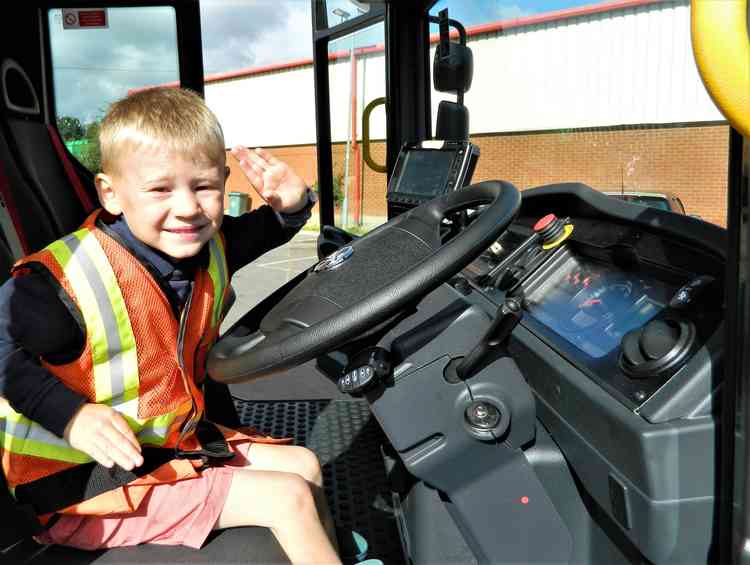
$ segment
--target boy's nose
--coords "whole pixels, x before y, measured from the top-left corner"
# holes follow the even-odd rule
[[[173,211],[175,215],[182,216],[192,216],[200,212],[200,206],[197,197],[193,190],[175,190],[173,205]]]

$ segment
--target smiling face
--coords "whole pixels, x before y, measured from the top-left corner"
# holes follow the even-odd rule
[[[133,147],[119,155],[116,172],[97,175],[96,182],[101,202],[105,209],[113,215],[123,214],[133,234],[142,242],[176,259],[182,259],[194,256],[217,232],[221,226],[224,208],[224,187],[226,176],[224,164],[213,162],[206,158],[192,159],[165,146],[150,145]]]

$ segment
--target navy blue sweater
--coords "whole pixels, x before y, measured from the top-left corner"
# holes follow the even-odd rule
[[[0,396],[4,396],[15,410],[61,437],[68,422],[87,399],[71,390],[38,362],[40,357],[54,364],[69,362],[77,358],[84,344],[84,337],[78,324],[59,297],[58,292],[42,274],[31,273],[24,276],[10,279],[0,286]],[[230,275],[268,251],[288,241],[302,226],[310,216],[310,204],[300,212],[291,215],[277,214],[268,205],[238,217],[225,216],[221,230],[225,236],[228,267]],[[135,239],[124,219],[120,218],[109,224],[99,221],[99,227],[126,246],[163,285],[176,316],[186,300],[196,267],[208,265],[208,251],[206,246],[194,257],[179,262]]]

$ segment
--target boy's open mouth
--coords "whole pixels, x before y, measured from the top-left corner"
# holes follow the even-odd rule
[[[164,232],[165,231],[174,235],[183,240],[193,240],[199,238],[202,231],[207,225],[201,225],[199,226],[190,226],[169,228],[165,228]]]
[[[199,226],[192,226],[169,228],[165,228],[165,232],[166,231],[177,234],[188,234],[200,232],[205,226],[204,224]]]

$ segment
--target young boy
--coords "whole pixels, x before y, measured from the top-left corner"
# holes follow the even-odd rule
[[[205,357],[218,332],[231,275],[263,253],[289,240],[309,217],[313,200],[301,177],[265,150],[236,147],[232,152],[249,181],[268,205],[237,218],[223,216],[224,188],[227,172],[223,134],[218,122],[199,96],[179,88],[143,91],[113,104],[100,127],[102,171],[95,179],[102,210],[95,211],[77,232],[18,262],[11,279],[0,288],[0,393],[10,404],[0,408],[0,450],[5,478],[19,503],[31,504],[43,519],[54,514],[56,521],[38,540],[89,549],[149,543],[181,544],[199,548],[212,530],[253,524],[270,528],[293,563],[338,563],[331,517],[323,495],[321,467],[314,454],[305,448],[271,443],[225,428],[205,423],[203,393]],[[64,501],[52,507],[47,492]]]

